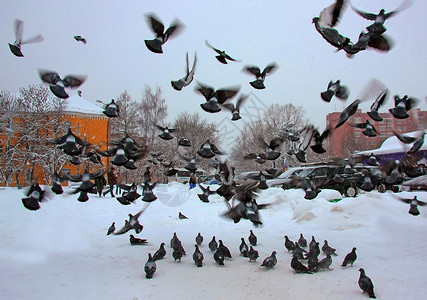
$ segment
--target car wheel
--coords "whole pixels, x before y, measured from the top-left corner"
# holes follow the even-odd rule
[[[345,192],[346,196],[349,197],[355,197],[357,194],[357,189],[355,187],[351,186],[347,188]]]
[[[385,185],[386,184],[382,184],[382,183],[378,185],[377,188],[378,192],[383,193],[385,193],[387,189]]]

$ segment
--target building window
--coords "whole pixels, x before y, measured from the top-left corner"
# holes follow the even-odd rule
[[[354,122],[357,123],[361,123],[362,121],[361,117],[354,117]]]
[[[354,132],[354,136],[358,138],[362,137],[361,136],[361,132]]]
[[[381,131],[385,131],[386,130],[386,126],[382,125],[379,127],[380,132]]]
[[[400,119],[398,119],[397,122],[398,124],[402,124],[402,120]]]

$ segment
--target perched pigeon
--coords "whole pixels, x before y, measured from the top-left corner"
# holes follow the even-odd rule
[[[38,35],[26,40],[23,40],[23,21],[16,19],[15,20],[14,24],[15,36],[15,42],[12,44],[9,43],[9,47],[11,51],[14,55],[18,57],[22,57],[24,56],[22,52],[21,51],[21,47],[22,45],[32,43],[39,42],[43,41],[43,37],[40,35]]]
[[[215,237],[214,235],[212,239],[209,243],[208,246],[211,251],[216,251],[216,250],[218,246],[218,244],[215,239]]]
[[[204,257],[202,253],[199,249],[198,245],[195,245],[195,252],[193,254],[193,259],[197,267],[202,267]]]
[[[253,75],[257,78],[256,79],[249,84],[256,89],[265,89],[264,81],[266,76],[269,75],[275,71],[278,67],[279,66],[275,63],[270,63],[272,64],[267,65],[261,73],[261,71],[259,67],[255,66],[245,66],[243,70],[243,71]]]
[[[130,235],[130,243],[132,246],[137,245],[143,245],[147,244],[147,240],[145,239],[143,239],[137,238],[132,235]]]
[[[296,256],[293,256],[291,262],[291,268],[295,270],[296,273],[306,273],[311,274],[312,272],[304,265],[300,262]]]
[[[248,256],[250,261],[256,261],[259,256],[259,254],[257,250],[255,250],[251,245],[250,248],[248,252]]]
[[[224,51],[218,49],[209,44],[209,43],[206,39],[205,43],[208,47],[212,49],[217,53],[220,55],[215,56],[218,61],[224,64],[227,64],[227,60],[236,61],[234,62],[239,62],[239,61],[231,57]]]
[[[77,36],[74,36],[74,39],[77,41],[81,42],[85,44],[87,43],[86,39],[79,35],[75,35]]]
[[[395,107],[390,109],[389,110],[389,111],[395,118],[400,119],[405,119],[409,117],[408,111],[413,108],[415,107],[415,105],[420,101],[416,99],[408,97],[408,94],[401,98],[400,99],[398,95],[394,95],[395,103]]]
[[[200,246],[203,242],[203,236],[199,233],[201,232],[199,232],[195,239],[195,240],[197,244],[198,245]]]
[[[88,76],[80,75],[66,75],[65,77],[61,78],[57,72],[41,69],[39,69],[39,76],[43,82],[49,84],[49,88],[56,97],[63,99],[67,99],[69,96],[65,90],[65,88],[76,88],[80,86],[84,83]]]
[[[115,222],[113,222],[111,226],[109,228],[107,232],[107,235],[109,235],[113,233],[114,233],[115,229]]]
[[[153,258],[154,261],[160,260],[164,258],[166,254],[165,243],[162,242],[160,245],[159,249],[154,253]]]
[[[257,238],[255,234],[254,234],[252,230],[250,230],[250,234],[248,238],[249,243],[253,246],[256,246],[257,244]]]
[[[264,259],[263,264],[262,262],[261,266],[269,267],[267,268],[272,268],[277,264],[276,251],[273,251],[271,255],[271,256],[268,257]]]
[[[182,78],[176,81],[171,81],[172,86],[175,90],[180,91],[185,87],[189,85],[190,85],[194,78],[195,73],[195,69],[197,61],[197,54],[195,54],[194,62],[191,71],[189,68],[189,64],[188,51],[186,54],[186,75]]]
[[[248,253],[249,249],[248,245],[246,244],[244,238],[241,238],[241,243],[239,247],[240,252],[243,257],[248,257]]]
[[[284,236],[285,240],[284,244],[286,248],[289,251],[287,252],[292,251],[295,249],[295,245],[294,242],[289,239],[287,235]]]
[[[346,266],[349,264],[352,266],[357,258],[356,251],[357,250],[356,247],[353,247],[352,251],[346,255],[344,260],[341,266],[345,267]]]
[[[370,298],[376,298],[374,291],[374,286],[371,280],[367,275],[366,277],[365,270],[362,268],[359,269],[360,274],[358,282],[359,287],[361,288],[364,293],[366,292]]]
[[[148,259],[146,263],[145,262],[144,270],[146,274],[146,278],[149,279],[153,277],[153,275],[156,271],[156,263],[152,256],[151,257],[151,253],[148,254]]]
[[[152,40],[144,40],[146,47],[151,51],[159,54],[163,53],[162,46],[171,38],[175,36],[182,30],[184,26],[179,20],[175,20],[169,27],[166,31],[163,23],[159,19],[156,15],[152,14],[146,14],[146,20],[151,30],[155,33],[156,37]]]
[[[188,219],[188,217],[187,217],[180,212],[179,211],[179,216],[178,214],[179,219]]]

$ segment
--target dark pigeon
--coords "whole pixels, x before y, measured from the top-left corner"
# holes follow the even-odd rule
[[[111,226],[109,228],[107,232],[107,235],[109,235],[113,233],[114,233],[115,229],[115,222],[113,222]]]
[[[153,256],[153,260],[155,261],[159,260],[164,259],[164,258],[166,254],[165,243],[162,242],[160,245],[159,249],[155,252]]]
[[[349,91],[347,87],[342,85],[341,84],[340,80],[336,80],[335,82],[331,81],[328,84],[327,90],[321,93],[321,97],[324,101],[329,102],[330,102],[333,96],[335,96],[340,99],[344,101],[348,99],[349,95]]]
[[[234,62],[239,62],[239,60],[237,60],[231,57],[224,51],[218,49],[214,47],[206,40],[205,43],[208,47],[214,50],[219,55],[215,56],[218,61],[224,64],[227,64],[227,60],[236,61]]]
[[[179,219],[188,219],[188,217],[187,217],[180,212],[179,211],[179,216],[178,214]]]
[[[73,37],[76,41],[81,42],[85,44],[87,43],[87,40],[81,36],[80,35],[76,35]]]
[[[197,194],[199,198],[202,202],[208,203],[209,201],[209,196],[213,194],[216,194],[216,191],[211,191],[209,186],[206,188],[199,184],[198,185],[200,189],[201,189],[203,193],[201,194]]]
[[[239,247],[240,252],[243,257],[248,257],[248,253],[249,249],[248,245],[246,244],[244,238],[241,238],[241,243]]]
[[[407,95],[401,98],[397,95],[394,96],[395,102],[395,107],[390,109],[389,110],[389,111],[395,118],[400,119],[405,119],[409,117],[408,111],[416,106],[416,105],[419,101],[418,99],[412,98]]]
[[[12,44],[9,43],[9,47],[11,51],[14,55],[18,57],[22,57],[24,56],[21,50],[21,46],[25,44],[34,43],[43,41],[43,37],[40,35],[38,35],[26,40],[23,40],[23,21],[16,19],[15,20],[14,24],[15,38],[15,42]]]
[[[195,240],[197,244],[198,245],[200,246],[203,242],[203,236],[199,233],[201,232],[199,232],[195,239]]]
[[[248,95],[241,95],[238,99],[235,106],[234,104],[229,102],[224,102],[226,103],[222,104],[222,107],[228,110],[232,113],[232,117],[231,120],[234,121],[241,119],[240,112],[240,110],[242,106],[246,101],[248,99]]]
[[[257,244],[257,238],[255,234],[254,234],[252,230],[250,230],[250,234],[248,238],[249,243],[253,246],[256,246]]]
[[[304,248],[307,247],[307,241],[304,237],[302,233],[300,233],[300,238],[299,236],[298,242],[299,246],[304,247]]]
[[[356,251],[357,250],[356,247],[353,247],[352,251],[346,255],[344,260],[342,264],[340,265],[343,267],[347,266],[349,263],[352,267],[357,258]]]
[[[331,255],[338,255],[335,253],[336,249],[331,247],[330,247],[327,241],[328,240],[324,240],[324,244],[321,249],[322,249],[322,250],[326,255],[330,254]]]
[[[56,97],[63,99],[67,99],[69,96],[65,90],[65,88],[76,88],[82,85],[86,80],[88,76],[80,75],[66,75],[65,77],[61,78],[57,72],[41,69],[39,69],[39,76],[43,82],[49,84],[49,88]]]
[[[218,251],[222,252],[224,256],[224,257],[228,258],[232,258],[230,250],[223,244],[222,240],[218,240],[219,244],[217,250]]]
[[[243,69],[244,72],[254,75],[257,79],[249,83],[253,88],[258,89],[265,89],[264,81],[266,76],[269,75],[275,71],[278,67],[279,66],[275,63],[270,63],[272,64],[267,65],[261,73],[261,71],[259,67],[251,65],[252,66],[245,66]]]
[[[410,214],[414,216],[418,216],[420,213],[418,207],[419,206],[423,206],[427,205],[427,203],[419,200],[418,201],[417,196],[414,196],[414,198],[409,198],[395,197],[398,199],[403,202],[410,204],[410,208],[408,212]]]
[[[248,256],[250,261],[256,261],[259,256],[259,254],[257,250],[255,250],[251,245],[250,248],[248,252]]]
[[[267,268],[272,268],[277,264],[276,251],[273,251],[271,255],[271,256],[268,257],[264,259],[263,264],[262,262],[261,266],[269,267]]]
[[[361,102],[362,101],[358,99],[354,101],[342,111],[339,121],[335,127],[335,129],[339,127],[345,123],[349,118],[355,114],[358,108],[358,106]]]
[[[103,109],[103,114],[110,118],[119,117],[119,113],[120,111],[119,107],[115,102],[113,98],[110,103],[106,104],[104,110]]]
[[[159,126],[161,125],[154,124],[155,127],[162,131],[162,133],[158,136],[162,139],[165,140],[169,140],[173,139],[173,136],[169,133],[172,133],[176,131],[176,129],[165,127]]]
[[[218,249],[217,249],[214,254],[214,256],[213,256],[215,261],[220,265],[224,265],[224,260],[225,256],[223,252]]]
[[[330,254],[327,254],[327,256],[318,262],[318,270],[325,270],[323,269],[333,270],[330,267],[332,263],[332,258]]]
[[[211,251],[216,251],[216,250],[218,246],[218,244],[215,239],[215,237],[214,235],[212,239],[209,243],[208,246]]]
[[[289,251],[287,252],[292,251],[295,249],[295,245],[294,242],[289,239],[287,235],[284,236],[285,240],[284,244],[286,248]]]
[[[156,15],[152,14],[146,14],[146,20],[151,30],[155,33],[156,37],[152,40],[144,40],[146,47],[151,51],[158,54],[164,53],[163,52],[162,46],[171,38],[175,36],[182,30],[184,26],[179,20],[175,20],[169,27],[165,32],[165,27],[163,23],[159,19]]]
[[[146,239],[143,239],[137,238],[132,235],[130,235],[130,243],[132,246],[137,245],[146,245],[148,243]]]
[[[378,111],[380,107],[381,108],[385,102],[387,98],[388,94],[388,90],[386,88],[376,99],[372,105],[371,104],[370,111],[366,113],[375,121],[381,122],[384,119],[379,115]]]
[[[40,209],[40,202],[44,201],[46,197],[45,192],[45,191],[41,189],[40,185],[38,183],[34,183],[36,184],[31,185],[29,189],[26,193],[27,197],[23,198],[22,197],[22,202],[25,208],[29,210],[36,210]]]
[[[202,253],[199,249],[198,245],[195,245],[195,252],[193,254],[193,259],[197,267],[202,267],[203,263],[203,259],[204,257]]]
[[[371,280],[367,275],[366,277],[365,270],[362,268],[359,269],[360,274],[358,282],[359,287],[361,288],[363,292],[368,294],[369,298],[376,298],[374,291],[374,286]]]
[[[189,64],[188,51],[186,54],[186,75],[182,78],[176,81],[171,81],[172,86],[175,90],[180,91],[185,87],[189,85],[190,85],[194,78],[195,73],[195,69],[197,61],[197,54],[195,54],[194,62],[191,71],[189,68]]]
[[[295,270],[296,273],[305,273],[312,274],[312,271],[309,270],[308,267],[307,267],[300,262],[296,256],[293,256],[291,262],[291,268]]]
[[[355,123],[350,125],[356,128],[365,129],[361,132],[366,136],[371,137],[376,137],[379,133],[376,129],[374,125],[367,120],[363,123]]]
[[[183,257],[183,253],[182,251],[178,249],[174,249],[172,255],[175,261],[179,260],[181,263],[182,255]]]

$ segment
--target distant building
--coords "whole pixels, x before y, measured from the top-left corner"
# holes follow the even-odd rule
[[[327,141],[328,150],[331,157],[346,157],[357,151],[361,151],[375,149],[379,148],[384,141],[393,135],[393,131],[400,133],[405,133],[419,130],[423,130],[427,128],[427,111],[423,111],[418,108],[415,108],[409,111],[410,118],[404,119],[396,119],[389,113],[379,113],[384,121],[378,122],[371,119],[368,114],[363,112],[359,109],[354,116],[350,117],[346,123],[334,131]],[[362,132],[364,129],[355,128],[349,124],[364,123],[368,119],[375,127],[379,134],[375,137],[371,137],[365,136]],[[326,115],[326,126],[334,128],[338,122],[341,112],[333,112]]]

